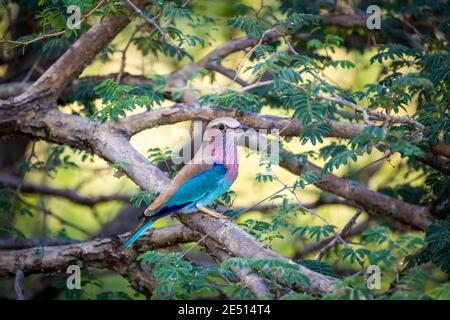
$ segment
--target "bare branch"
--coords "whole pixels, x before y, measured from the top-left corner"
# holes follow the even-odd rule
[[[144,270],[136,261],[136,251],[132,250],[123,251],[122,245],[115,240],[107,238],[60,246],[40,247],[20,250],[0,251],[0,278],[15,276],[16,270],[21,268],[25,275],[37,273],[43,273],[47,274],[65,272],[67,266],[82,261],[83,265],[92,268],[108,269],[118,273],[128,279],[135,290],[145,293],[151,292],[154,286],[154,280],[149,270]],[[164,247],[177,243],[196,241],[198,234],[183,226],[179,225],[154,229],[141,237],[137,243],[137,247],[147,250]],[[124,241],[129,233],[119,236],[119,242]]]
[[[218,117],[232,117],[239,120],[242,123],[257,130],[262,129],[270,130],[275,129],[282,130],[281,135],[286,136],[298,136],[304,128],[300,122],[289,118],[267,115],[261,115],[240,110],[235,109],[215,108],[202,107],[196,104],[177,104],[172,107],[168,108],[159,109],[131,116],[119,121],[121,127],[126,130],[132,135],[146,129],[161,125],[170,124],[190,120],[199,120],[210,121]],[[328,136],[331,137],[350,139],[362,133],[367,126],[360,123],[354,123],[329,120],[328,123],[331,128]],[[432,151],[450,158],[450,146],[442,142],[431,146]],[[434,163],[439,164],[439,161]]]
[[[328,174],[319,181],[314,184],[321,189],[328,192],[333,193],[348,200],[352,201],[357,205],[364,209],[369,213],[377,213],[386,215],[421,230],[425,230],[430,223],[427,218],[431,213],[429,208],[411,204],[368,189],[367,187],[355,181],[344,179],[331,174]],[[280,166],[299,176],[306,172],[311,171],[320,177],[321,173],[320,168],[309,162],[302,164],[296,156],[282,149],[281,154],[282,159]]]
[[[0,249],[6,250],[17,249],[22,249],[35,247],[48,246],[59,246],[63,245],[74,244],[84,242],[80,240],[65,239],[61,238],[53,238],[41,237],[43,238],[20,239],[16,239],[8,238],[0,239]]]
[[[301,259],[305,257],[309,254],[318,250],[320,250],[331,242],[336,237],[332,236],[331,237],[321,240],[322,241],[312,243],[305,246],[296,251],[295,258],[297,259]],[[352,228],[351,229],[343,239],[347,239],[353,236],[361,234],[364,231],[369,227],[369,219],[366,219],[366,220],[356,225]]]
[[[123,76],[126,64],[126,55],[129,48],[134,38],[134,37],[139,30],[139,27],[136,27],[130,36],[123,50],[122,51],[122,56],[120,65],[120,69],[118,74],[116,78],[116,82],[119,83],[121,82],[122,76]]]
[[[316,260],[320,260],[336,245],[340,242],[340,239],[345,239],[349,234],[352,229],[353,225],[357,222],[356,221],[361,214],[363,210],[358,210],[354,216],[350,219],[338,235],[335,235],[331,241],[321,249],[315,258]]]
[[[91,207],[101,202],[114,201],[129,202],[132,195],[123,195],[119,194],[107,195],[94,196],[90,197],[83,196],[79,194],[72,189],[60,189],[44,185],[40,185],[27,182],[23,182],[21,188],[21,192],[33,194],[38,194],[62,197],[67,199],[78,204],[89,206]],[[0,174],[0,183],[8,187],[12,188],[16,188],[20,185],[20,180],[17,176],[5,175]]]
[[[85,68],[106,45],[110,43],[121,30],[126,27],[130,20],[128,16],[125,15],[109,16],[93,26],[85,33],[50,67],[23,95],[28,96],[38,92],[44,92],[48,90],[57,95],[81,73]],[[143,0],[135,1],[136,7],[143,7],[147,2]]]

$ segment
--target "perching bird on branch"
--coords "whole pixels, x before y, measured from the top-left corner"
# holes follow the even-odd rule
[[[125,245],[125,249],[129,248],[135,241],[159,219],[176,212],[191,213],[198,210],[219,219],[225,217],[211,210],[206,207],[231,187],[238,174],[238,164],[237,145],[238,131],[247,129],[235,119],[225,117],[213,120],[208,124],[203,137],[203,143],[191,161],[184,166],[172,181],[166,190],[162,192],[144,212],[144,220],[131,235]]]

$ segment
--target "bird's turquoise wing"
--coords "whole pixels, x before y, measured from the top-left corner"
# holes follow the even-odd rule
[[[128,240],[124,245],[125,249],[129,248],[139,237],[155,223],[158,219],[171,214],[187,207],[192,206],[202,200],[208,202],[214,199],[229,187],[229,184],[225,183],[224,179],[227,173],[227,170],[225,166],[221,164],[215,164],[210,168],[184,182],[174,194],[165,204],[162,208],[150,215],[145,217],[144,221],[131,234]]]
[[[155,212],[150,216],[155,216],[166,215],[177,211],[195,204],[202,199],[209,196],[208,195],[218,189],[223,182],[227,172],[226,167],[222,164],[215,164],[210,169],[206,170],[183,183],[171,198],[169,198],[165,205],[160,209]]]

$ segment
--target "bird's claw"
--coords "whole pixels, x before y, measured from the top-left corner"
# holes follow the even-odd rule
[[[197,204],[197,209],[202,212],[214,218],[219,219],[228,219],[228,217],[220,213],[214,211],[205,207],[198,205]]]

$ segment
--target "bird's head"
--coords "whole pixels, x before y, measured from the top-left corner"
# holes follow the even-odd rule
[[[218,118],[213,120],[207,125],[204,136],[205,141],[213,142],[219,138],[223,141],[225,141],[225,137],[228,136],[234,139],[238,133],[242,133],[244,131],[248,129],[248,127],[242,124],[238,121],[232,118],[228,117]]]
[[[223,117],[212,120],[207,126],[204,135],[203,140],[205,144],[204,152],[204,156],[216,162],[221,162],[225,163],[236,162],[237,146],[237,142],[238,136],[244,132],[248,128],[235,119],[228,117]]]

